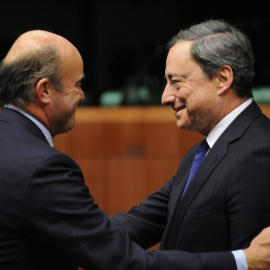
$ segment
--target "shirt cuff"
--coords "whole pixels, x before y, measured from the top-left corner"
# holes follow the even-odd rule
[[[248,270],[248,266],[246,256],[244,252],[242,251],[244,250],[235,250],[237,251],[232,251],[232,253],[234,257],[236,262],[237,270]]]

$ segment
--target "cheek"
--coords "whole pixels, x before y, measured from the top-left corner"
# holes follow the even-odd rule
[[[193,111],[194,110],[203,110],[207,107],[209,107],[212,102],[215,98],[212,90],[211,90],[206,86],[204,87],[197,87],[196,90],[195,90],[191,92],[190,93],[187,99],[188,107],[191,107]]]
[[[82,90],[77,89],[70,97],[70,102],[74,105],[76,105],[82,98],[83,94]]]

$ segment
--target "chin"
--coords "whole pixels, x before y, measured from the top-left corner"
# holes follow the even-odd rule
[[[75,123],[73,123],[68,126],[67,127],[65,132],[67,132],[73,129],[75,125]]]
[[[185,129],[185,126],[181,124],[177,123],[176,124],[177,128],[180,129]]]
[[[180,129],[193,130],[190,124],[188,123],[190,122],[183,122],[183,121],[179,119],[178,121],[177,119],[176,125],[178,129]]]
[[[71,124],[67,125],[63,128],[61,133],[65,133],[70,131],[74,128],[75,124],[73,123],[69,123]]]
[[[183,129],[184,127],[184,123],[182,119],[178,118],[176,122],[176,125],[178,129]]]

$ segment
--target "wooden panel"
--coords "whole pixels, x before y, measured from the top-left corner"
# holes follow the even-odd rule
[[[134,205],[139,203],[150,194],[156,191],[173,176],[177,169],[179,164],[179,160],[171,159],[149,158],[112,158],[108,160],[107,180],[108,179],[107,185],[108,191],[108,201],[111,202],[106,209],[110,215],[112,215],[118,212],[124,212],[129,210]]]
[[[260,105],[260,107],[265,115],[269,118],[270,118],[270,105]]]
[[[120,122],[121,121],[113,123],[107,123],[106,128],[107,126],[106,135],[108,137],[107,152],[110,155],[133,156],[143,156],[145,151],[143,142],[144,140],[144,135],[143,124],[135,122],[132,123]]]
[[[197,142],[203,139],[204,137],[203,135],[196,131],[181,130],[181,132],[183,135],[183,137],[182,148],[185,153],[186,154],[193,145]]]
[[[175,123],[159,122],[148,122],[150,123],[145,123],[144,128],[145,133],[144,134],[144,140],[145,156],[158,156],[160,157],[165,156],[171,157],[182,158],[184,154],[183,147],[182,148],[183,140],[183,133],[178,130]]]
[[[98,155],[102,155],[106,154],[106,144],[107,140],[106,135],[106,126],[101,123],[94,123],[91,122],[87,123],[78,123],[75,127],[70,133],[70,144],[71,153],[82,155],[88,155],[93,154]]]
[[[54,147],[60,151],[69,155],[72,153],[71,149],[70,145],[71,146],[70,142],[71,134],[69,134],[73,131],[70,131],[70,132],[58,135],[57,136],[53,138]]]

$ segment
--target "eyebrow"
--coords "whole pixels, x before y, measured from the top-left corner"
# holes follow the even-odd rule
[[[166,78],[170,79],[175,76],[176,76],[176,74],[172,74],[170,73],[166,75],[165,73],[165,78],[168,79]]]
[[[170,73],[166,75],[165,73],[165,79],[169,78],[168,79],[170,80],[174,77],[178,77],[182,79],[185,79],[187,77],[185,75],[181,75],[176,73]]]

